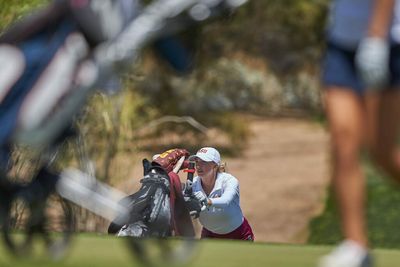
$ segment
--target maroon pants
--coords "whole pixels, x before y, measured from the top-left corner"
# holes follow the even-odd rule
[[[201,234],[201,238],[213,238],[228,239],[232,239],[247,240],[254,241],[254,235],[252,231],[252,229],[248,222],[246,218],[244,218],[243,223],[238,228],[231,232],[226,234],[220,234],[214,233],[203,227],[202,230]]]

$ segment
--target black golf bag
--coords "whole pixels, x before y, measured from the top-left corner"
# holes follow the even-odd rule
[[[148,237],[152,236],[157,237],[164,237],[172,235],[172,211],[170,194],[171,182],[169,176],[161,167],[151,165],[146,159],[143,163],[145,171],[145,176],[139,181],[142,185],[140,189],[135,193],[124,198],[119,202],[130,210],[129,216],[124,218],[120,217],[115,219],[110,225],[108,229],[108,233],[120,236]]]

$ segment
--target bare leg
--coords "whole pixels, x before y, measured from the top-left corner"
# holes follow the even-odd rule
[[[368,247],[366,234],[365,219],[364,215],[365,211],[365,181],[359,160],[359,154],[363,141],[365,111],[362,99],[350,90],[336,87],[327,89],[325,96],[326,110],[329,122],[332,141],[333,169],[333,183],[340,211],[343,231],[345,238],[356,242],[362,246]]]
[[[369,135],[368,145],[372,155],[379,167],[389,175],[396,181],[400,183],[400,152],[397,145],[397,138],[399,137],[400,129],[400,91],[396,90],[380,94],[379,100],[373,99],[373,96],[367,96],[367,100],[368,128],[368,137]]]

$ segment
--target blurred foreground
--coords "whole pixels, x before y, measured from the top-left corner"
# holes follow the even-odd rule
[[[188,266],[197,267],[239,267],[246,266],[257,267],[261,266],[282,267],[312,267],[320,256],[328,252],[332,248],[324,246],[307,246],[268,244],[264,243],[256,244],[238,241],[199,241],[200,243],[198,254]],[[84,235],[76,236],[74,245],[69,255],[63,260],[59,262],[53,262],[43,259],[11,259],[5,252],[3,246],[0,246],[0,266],[5,267],[29,267],[33,266],[50,267],[50,266],[65,267],[91,266],[102,267],[111,266],[128,267],[140,266],[138,262],[129,252],[123,239],[114,238],[106,236]],[[378,249],[373,251],[377,259],[377,267],[390,267],[397,266],[400,261],[400,251],[396,250],[384,250]]]

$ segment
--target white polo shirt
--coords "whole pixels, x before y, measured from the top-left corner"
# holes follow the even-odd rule
[[[208,209],[200,213],[199,219],[201,224],[208,230],[217,234],[226,234],[231,232],[238,228],[244,221],[243,214],[240,205],[239,182],[235,177],[227,173],[218,173],[214,187],[208,196],[211,200],[212,204]],[[193,180],[193,192],[202,191],[204,192],[202,186],[200,177],[196,176]]]

